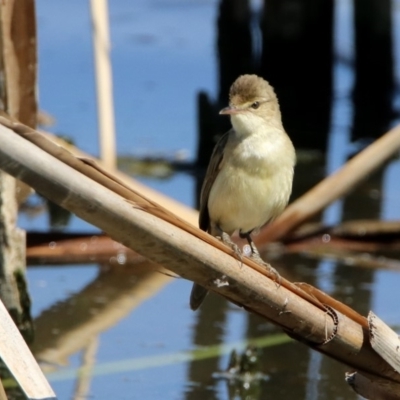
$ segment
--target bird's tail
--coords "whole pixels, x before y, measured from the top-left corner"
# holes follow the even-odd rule
[[[209,291],[202,286],[196,283],[194,283],[192,289],[190,297],[190,306],[193,311],[197,310],[199,308],[202,303],[208,292]]]

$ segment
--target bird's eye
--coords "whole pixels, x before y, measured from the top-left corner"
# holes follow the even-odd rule
[[[255,102],[251,104],[251,108],[256,109],[258,109],[260,105],[260,103],[259,102]]]

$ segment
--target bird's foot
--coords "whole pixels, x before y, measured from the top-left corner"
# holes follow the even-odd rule
[[[275,268],[274,268],[268,263],[263,260],[260,255],[258,251],[258,250],[254,251],[253,251],[250,257],[250,258],[258,264],[261,265],[271,273],[275,275],[276,278],[275,281],[278,289],[281,285],[281,279],[282,279],[280,275]]]
[[[217,236],[217,238],[232,249],[236,257],[240,260],[240,261],[242,265],[242,253],[238,245],[232,241],[231,237],[225,232],[222,232],[221,236]]]
[[[248,243],[249,249],[245,252],[247,256],[254,260],[256,263],[262,266],[270,272],[276,276],[276,283],[278,288],[280,287],[281,283],[281,277],[279,273],[268,263],[264,261],[261,257],[259,252],[256,246],[251,237],[251,231],[245,233],[239,232],[240,237],[245,238],[247,239]]]

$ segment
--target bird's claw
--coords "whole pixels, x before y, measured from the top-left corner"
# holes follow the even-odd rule
[[[281,285],[281,281],[282,279],[280,275],[275,268],[274,268],[268,263],[263,260],[260,255],[258,251],[255,252],[254,251],[250,257],[253,260],[258,264],[259,264],[266,268],[270,273],[274,274],[276,278],[275,281],[278,289]]]
[[[217,238],[232,249],[236,257],[240,260],[242,266],[242,252],[238,245],[232,241],[232,240],[228,234],[224,232],[223,231],[221,236],[217,236]]]

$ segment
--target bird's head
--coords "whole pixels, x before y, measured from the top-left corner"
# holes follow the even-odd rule
[[[281,117],[277,98],[273,88],[267,81],[256,75],[242,75],[231,85],[229,96],[229,106],[220,111],[220,115],[229,115],[235,130],[245,133],[245,131],[253,132],[259,126],[266,123],[273,125],[281,126]]]

